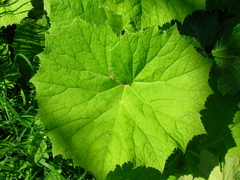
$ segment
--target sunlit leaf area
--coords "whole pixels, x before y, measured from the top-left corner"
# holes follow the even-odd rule
[[[240,12],[240,3],[236,0],[113,0],[2,0],[0,4],[0,151],[0,180],[151,180],[240,180]]]

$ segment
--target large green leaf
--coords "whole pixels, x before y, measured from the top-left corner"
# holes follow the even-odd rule
[[[53,155],[63,154],[68,158],[73,158],[76,165],[80,165],[89,170],[93,171],[98,179],[104,179],[107,173],[115,168],[116,164],[122,164],[127,161],[132,161],[136,167],[142,165],[154,167],[162,171],[167,158],[176,147],[184,151],[188,142],[194,135],[206,133],[201,123],[199,111],[204,108],[204,101],[211,92],[207,82],[208,74],[212,61],[203,57],[196,52],[189,42],[178,34],[176,27],[164,32],[160,31],[155,27],[133,34],[127,32],[121,38],[117,38],[108,24],[98,26],[89,24],[77,18],[72,23],[57,34],[46,35],[46,52],[40,55],[41,61],[41,67],[37,75],[32,80],[37,88],[37,98],[39,102],[39,116],[46,128],[49,136],[53,143]]]
[[[186,16],[196,10],[205,10],[205,0],[160,0],[162,1],[156,0],[130,0],[132,1],[126,0],[100,0],[102,6],[106,7],[110,9],[119,14],[123,14],[125,21],[132,19],[134,21],[135,21],[139,30],[156,24],[161,25],[166,22],[168,22],[173,19],[177,19],[182,22]]]
[[[0,2],[0,26],[4,26],[11,25],[15,23],[20,23],[20,22],[23,18],[27,16],[27,14],[32,7],[31,2],[28,0],[8,0],[4,1],[2,0]]]

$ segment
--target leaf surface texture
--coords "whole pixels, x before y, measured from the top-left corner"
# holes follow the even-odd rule
[[[175,26],[166,31],[161,31],[154,26],[144,31],[133,33],[126,31],[124,35],[119,35],[113,29],[111,22],[97,24],[81,16],[74,17],[75,12],[71,12],[72,20],[68,25],[50,30],[50,34],[46,36],[46,48],[44,53],[40,54],[41,64],[39,72],[32,80],[37,89],[37,98],[39,102],[39,117],[45,126],[49,136],[53,143],[53,155],[61,154],[73,159],[76,165],[82,166],[86,169],[92,171],[99,180],[104,179],[109,171],[113,170],[118,163],[120,165],[128,161],[133,162],[135,167],[141,166],[154,167],[162,172],[166,160],[176,147],[184,151],[188,143],[194,136],[205,132],[200,119],[199,111],[204,108],[204,101],[211,92],[207,80],[212,61],[199,55],[188,41],[179,35]],[[54,0],[47,5],[51,10],[54,6]],[[54,15],[50,13],[52,17],[52,24],[56,23],[58,18],[54,19]],[[56,5],[56,7],[64,10],[65,4]],[[121,17],[113,15],[117,20]]]

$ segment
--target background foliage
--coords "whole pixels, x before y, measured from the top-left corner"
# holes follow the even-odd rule
[[[133,163],[127,162],[121,166],[117,165],[115,170],[109,173],[106,179],[110,180],[123,179],[191,179],[222,179],[240,179],[239,168],[239,135],[240,129],[239,125],[240,117],[239,103],[240,99],[239,62],[239,41],[240,6],[237,0],[230,1],[222,0],[220,1],[200,1],[194,5],[194,9],[189,8],[179,16],[177,11],[170,15],[163,18],[152,18],[157,21],[151,21],[150,26],[159,22],[159,29],[165,30],[176,24],[180,34],[187,37],[197,51],[203,56],[214,60],[209,76],[209,84],[214,93],[207,98],[205,109],[200,112],[203,125],[207,133],[193,137],[184,153],[180,150],[176,149],[168,159],[162,173],[153,168],[139,167],[135,168]],[[1,12],[0,49],[1,53],[0,66],[0,79],[1,103],[0,110],[1,114],[0,125],[0,178],[5,179],[83,179],[94,179],[93,174],[85,172],[81,167],[74,168],[71,160],[65,160],[60,156],[52,157],[52,150],[51,143],[45,134],[44,128],[39,120],[34,120],[38,110],[38,105],[34,98],[36,93],[34,86],[29,81],[38,69],[40,59],[36,55],[44,51],[46,33],[56,33],[62,27],[68,25],[62,19],[79,16],[86,21],[90,21],[95,18],[90,18],[81,9],[80,3],[72,5],[77,11],[71,10],[71,16],[55,16],[54,13],[58,13],[57,5],[55,11],[50,11],[49,6],[43,6],[43,0],[35,0],[28,2],[14,0],[10,1],[1,1]],[[157,9],[150,16],[136,16],[139,7],[131,8],[132,4],[120,0],[118,6],[109,0],[102,1],[98,13],[92,14],[100,18],[97,23],[101,24],[108,20],[111,27],[117,27],[112,30],[118,36],[123,35],[124,31],[135,32],[142,30],[153,16],[157,16]],[[94,6],[98,8],[98,1],[89,1],[86,10],[90,15]],[[176,3],[167,10],[171,12],[171,8],[184,6],[178,1],[171,1]],[[20,9],[22,17],[14,14]],[[121,13],[126,15],[123,19],[119,18]],[[163,5],[165,1],[157,1]],[[99,16],[104,12],[107,16]],[[106,6],[113,11],[106,10]],[[51,16],[58,19],[51,20]],[[132,21],[128,25],[129,17]],[[67,14],[70,9],[65,9]]]

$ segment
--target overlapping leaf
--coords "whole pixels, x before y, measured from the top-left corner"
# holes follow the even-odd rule
[[[230,0],[232,1],[226,0],[207,0],[206,3],[206,9],[209,10],[216,9],[220,9],[225,11],[229,14],[240,15],[239,13],[240,11],[240,5],[238,0]]]
[[[227,38],[224,39],[217,45],[213,51],[213,55],[218,66],[221,71],[221,76],[219,80],[218,81],[218,87],[220,91],[224,94],[227,94],[234,95],[240,91],[240,78],[239,80],[240,72],[240,46],[239,42],[240,38],[240,25],[237,25],[234,29],[232,35]]]
[[[27,14],[32,7],[31,2],[28,0],[8,0],[6,1],[1,1],[0,4],[0,26],[4,26],[11,25],[15,23],[20,23],[20,22],[23,18],[27,16]]]
[[[127,20],[131,19],[136,22],[138,30],[140,30],[156,24],[161,25],[166,22],[168,22],[173,19],[177,19],[182,22],[186,16],[196,10],[205,10],[205,0],[180,0],[182,1],[176,0],[151,0],[153,1],[145,0],[117,0],[119,1],[113,0],[100,0],[102,6],[106,7],[110,9],[119,14],[123,14],[125,18],[123,19]]]
[[[98,25],[103,24],[104,24],[108,21],[114,32],[118,35],[120,35],[121,31],[122,30],[124,25],[126,25],[128,21],[123,23],[121,15],[114,14],[112,11],[103,8],[99,8],[99,1],[97,0],[87,0],[77,1],[67,0],[65,1],[53,0],[49,2],[47,0],[45,3],[45,9],[49,12],[49,16],[51,20],[52,28],[50,29],[51,33],[57,33],[62,30],[63,26],[69,26],[73,21],[76,17],[80,17],[87,22]]]
[[[207,173],[203,173],[202,169],[198,165],[201,161],[200,157],[202,157],[201,152],[203,148],[218,156],[221,163],[230,148],[234,149],[231,156],[235,156],[238,151],[232,147],[236,147],[236,142],[234,135],[232,135],[231,130],[228,126],[233,124],[234,115],[239,109],[237,104],[240,100],[240,96],[233,96],[235,97],[227,96],[222,96],[212,95],[209,96],[205,105],[207,108],[200,112],[202,116],[201,119],[207,134],[199,135],[194,137],[189,143],[187,147],[187,151],[183,154],[180,150],[177,151],[168,158],[163,175],[163,179],[165,179],[174,172],[174,174],[191,174],[195,177],[202,177],[207,178]],[[234,131],[235,133],[239,132],[237,125]],[[211,158],[208,158],[210,164]],[[236,123],[231,127],[235,127]],[[214,79],[210,80],[213,81]]]

